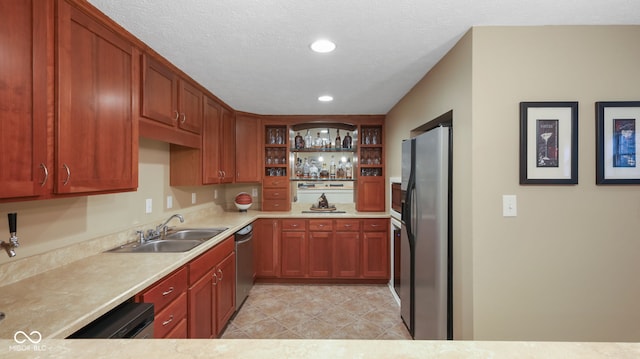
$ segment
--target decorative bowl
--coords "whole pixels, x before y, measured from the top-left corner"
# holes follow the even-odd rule
[[[245,192],[242,192],[237,194],[235,198],[234,203],[238,210],[242,212],[246,212],[248,208],[250,208],[252,204],[252,200],[251,195]]]

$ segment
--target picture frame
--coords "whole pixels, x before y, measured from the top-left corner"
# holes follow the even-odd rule
[[[640,101],[618,101],[614,102],[596,102],[595,106],[596,114],[596,185],[619,184],[640,184],[640,166],[637,162],[640,158],[636,150],[640,147]]]
[[[520,102],[520,184],[578,184],[578,102]]]

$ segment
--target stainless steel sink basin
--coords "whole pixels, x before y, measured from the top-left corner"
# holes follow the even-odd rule
[[[197,228],[193,229],[181,229],[168,232],[164,240],[206,240],[210,239],[227,230],[227,228]]]
[[[107,252],[126,253],[154,253],[185,252],[190,250],[212,238],[225,231],[228,228],[200,228],[198,229],[181,229],[168,232],[166,236],[162,239],[158,239],[152,240],[142,243],[137,242],[126,244],[110,250]]]
[[[153,240],[143,243],[131,243],[120,246],[109,251],[109,252],[126,253],[147,253],[162,252],[166,253],[171,252],[186,252],[205,242],[205,240]]]

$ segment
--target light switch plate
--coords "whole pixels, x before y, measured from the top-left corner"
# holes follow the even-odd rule
[[[253,189],[252,187],[252,197],[257,197],[258,195],[258,189],[254,187]]]
[[[145,213],[148,214],[152,213],[152,200],[153,199],[149,198],[145,200]]]
[[[192,204],[196,204],[196,193],[192,193],[191,198],[191,200]]]
[[[516,195],[503,195],[503,216],[506,217],[513,217],[517,216],[517,200]]]

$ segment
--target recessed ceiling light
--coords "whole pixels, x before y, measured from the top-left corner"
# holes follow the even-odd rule
[[[325,39],[319,39],[312,43],[310,46],[313,51],[320,53],[325,53],[332,52],[336,47],[335,43],[329,40]]]
[[[329,95],[318,96],[318,101],[325,102],[329,102],[333,101],[333,97]]]

